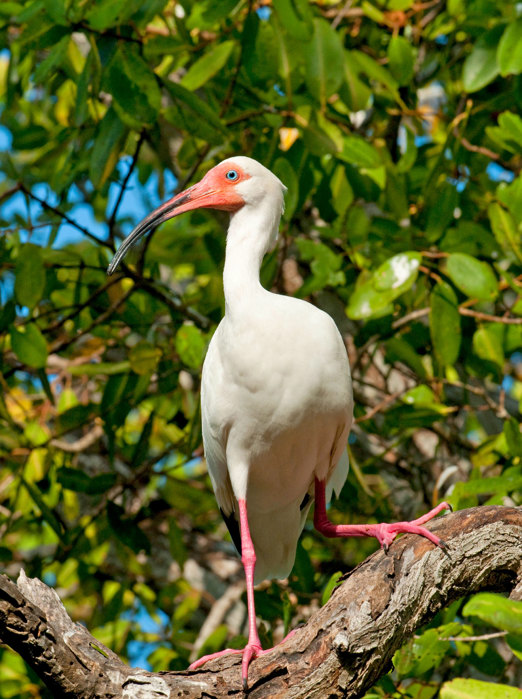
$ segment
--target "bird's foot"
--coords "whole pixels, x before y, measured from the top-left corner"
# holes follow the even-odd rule
[[[259,642],[253,642],[248,644],[242,649],[227,649],[201,657],[189,666],[188,670],[194,670],[211,660],[214,660],[231,654],[242,655],[242,679],[243,689],[246,691],[248,687],[248,669],[252,660],[270,652],[273,648],[263,650]],[[279,643],[283,643],[288,639],[296,632],[293,630]]]
[[[386,553],[390,545],[399,533],[414,533],[426,537],[433,543],[443,549],[447,548],[445,542],[423,526],[421,526],[433,518],[443,510],[452,510],[451,505],[445,502],[443,502],[433,509],[421,517],[410,522],[383,523],[375,525],[370,525],[374,530],[371,534],[376,537]]]

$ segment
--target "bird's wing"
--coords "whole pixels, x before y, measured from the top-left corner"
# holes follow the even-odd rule
[[[218,329],[209,347],[203,368],[201,394],[203,443],[207,467],[219,508],[237,551],[241,555],[241,539],[236,499],[234,495],[226,462],[226,443],[227,429],[217,429],[212,424],[209,415],[216,400],[220,400],[216,394],[220,394],[220,371],[219,352],[217,342]]]
[[[203,416],[203,440],[207,467],[221,514],[226,524],[237,552],[241,555],[241,540],[237,509],[237,502],[234,495],[227,467],[224,450],[220,442],[212,432],[208,423]]]

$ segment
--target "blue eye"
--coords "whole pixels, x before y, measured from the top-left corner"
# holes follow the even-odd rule
[[[233,170],[229,170],[225,175],[227,180],[231,181],[235,181],[237,180],[239,176],[237,171]]]

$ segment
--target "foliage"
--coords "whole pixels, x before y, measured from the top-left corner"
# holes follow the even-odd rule
[[[154,669],[185,669],[193,646],[208,651],[224,646],[233,615],[222,618],[209,637],[197,639],[204,616],[229,583],[242,579],[216,508],[201,456],[198,396],[201,363],[206,345],[224,310],[221,283],[226,217],[198,211],[162,226],[130,259],[121,276],[107,279],[104,271],[119,241],[138,219],[171,193],[172,174],[182,188],[224,157],[239,153],[253,156],[272,169],[289,187],[279,247],[264,260],[264,286],[302,297],[330,311],[346,336],[354,373],[356,424],[351,442],[352,470],[332,516],[341,521],[389,520],[417,515],[444,497],[458,508],[484,503],[521,504],[522,440],[519,423],[522,394],[522,175],[522,51],[520,7],[516,2],[483,0],[415,3],[410,0],[332,1],[276,0],[272,2],[165,0],[14,0],[0,4],[2,136],[10,146],[2,151],[0,260],[2,264],[0,446],[0,554],[5,570],[14,576],[20,567],[57,588],[74,618],[122,655]],[[481,597],[455,604],[396,655],[395,668],[366,697],[493,696],[492,681],[516,686],[522,635],[504,601]],[[256,594],[265,637],[306,617],[332,591],[332,574],[360,562],[375,546],[374,541],[324,541],[307,526],[289,583],[271,583]],[[0,649],[1,697],[45,696],[35,677],[13,653]],[[479,638],[493,628],[509,635]]]

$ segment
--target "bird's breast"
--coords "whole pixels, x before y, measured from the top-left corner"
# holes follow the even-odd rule
[[[226,456],[228,470],[234,482],[234,468],[248,469],[250,485],[261,507],[272,497],[284,498],[284,493],[306,492],[315,469],[319,465],[324,470],[329,468],[333,450],[340,434],[346,434],[351,420],[352,404],[349,366],[342,339],[330,318],[318,312],[317,316],[311,314],[311,323],[300,323],[299,319],[266,317],[240,328],[221,325],[213,338],[204,367],[202,399],[204,430],[219,442]]]

